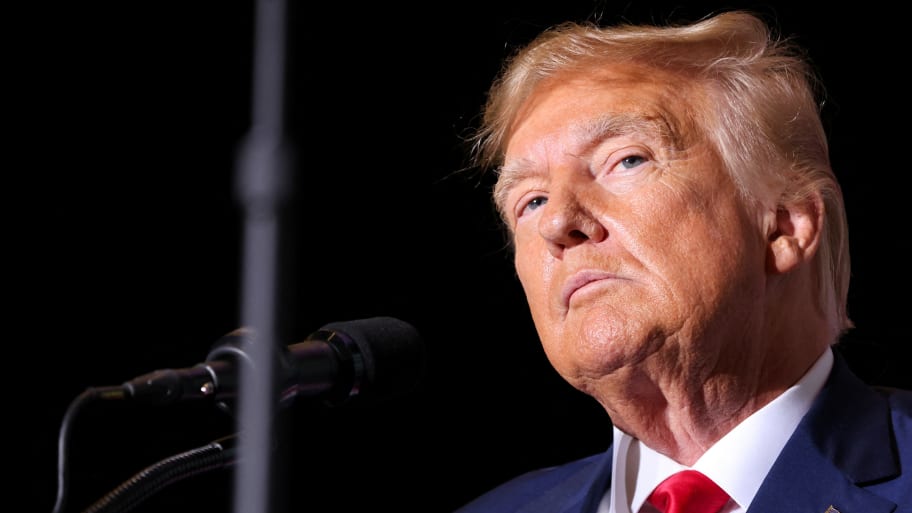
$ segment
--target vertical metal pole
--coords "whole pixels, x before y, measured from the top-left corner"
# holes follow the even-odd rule
[[[254,329],[255,336],[249,351],[251,365],[241,367],[238,409],[239,457],[234,480],[234,513],[276,513],[275,483],[282,481],[273,457],[274,417],[277,402],[276,363],[278,337],[282,334],[280,310],[283,306],[278,291],[282,274],[281,265],[283,209],[292,199],[291,168],[283,135],[283,128],[286,7],[283,0],[256,0],[252,97],[252,126],[239,150],[236,188],[244,216],[240,308],[242,325]]]

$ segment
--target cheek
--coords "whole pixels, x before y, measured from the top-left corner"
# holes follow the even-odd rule
[[[544,243],[540,238],[524,238],[520,235],[515,240],[515,251],[514,264],[519,281],[523,289],[532,319],[539,335],[544,341],[554,336],[547,330],[553,330],[560,325],[554,317],[556,313],[551,302],[555,296],[553,289],[555,266],[557,262],[550,256]]]
[[[705,280],[725,275],[740,258],[744,240],[751,229],[740,204],[732,198],[737,193],[720,178],[713,186],[701,183],[687,183],[671,175],[659,184],[647,201],[631,202],[627,221],[623,226],[630,227],[626,239],[631,242],[631,251],[646,265],[673,282],[680,279],[693,285],[701,285]]]
[[[721,210],[707,216],[697,215],[681,218],[678,234],[666,233],[662,239],[665,247],[654,247],[650,253],[654,258],[649,264],[657,277],[654,292],[665,309],[666,330],[680,334],[686,339],[711,329],[720,323],[735,323],[742,313],[737,311],[739,303],[750,302],[757,292],[757,277],[762,278],[763,250],[752,238],[754,233],[743,218],[739,218],[736,210]]]
[[[537,316],[539,311],[545,308],[548,296],[546,292],[549,278],[553,273],[553,266],[549,264],[550,260],[543,256],[540,249],[533,245],[516,242],[514,264],[518,278],[522,286],[533,315]]]

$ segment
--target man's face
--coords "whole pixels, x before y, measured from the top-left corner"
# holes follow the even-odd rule
[[[741,358],[752,326],[759,322],[755,312],[764,288],[765,241],[757,222],[742,203],[719,158],[691,113],[701,108],[702,97],[658,72],[626,67],[614,67],[602,72],[541,89],[526,103],[509,140],[500,182],[506,189],[502,206],[515,239],[515,265],[547,356],[558,372],[576,387],[591,393],[594,382],[621,369],[639,367],[656,376],[696,368],[699,374],[718,365],[721,358]]]

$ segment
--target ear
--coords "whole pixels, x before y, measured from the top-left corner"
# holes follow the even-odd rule
[[[823,224],[823,202],[817,194],[809,198],[800,199],[789,204],[779,206],[775,214],[775,219],[768,223],[769,228],[768,241],[769,246],[767,267],[769,271],[779,274],[783,274],[812,259],[818,248]]]

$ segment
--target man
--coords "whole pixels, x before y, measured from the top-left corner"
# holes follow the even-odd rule
[[[774,37],[760,18],[733,10],[683,27],[622,26],[610,28],[568,23],[550,29],[513,57],[492,87],[474,149],[479,166],[498,170],[494,199],[512,237],[516,268],[547,358],[565,380],[603,405],[614,427],[612,448],[605,453],[520,476],[466,505],[459,513],[549,512],[636,513],[661,511],[667,501],[652,492],[673,474],[710,478],[722,512],[876,513],[912,512],[912,392],[872,389],[856,378],[832,347],[852,325],[846,310],[849,275],[848,234],[842,195],[831,168],[815,95],[815,79],[799,50]]]

